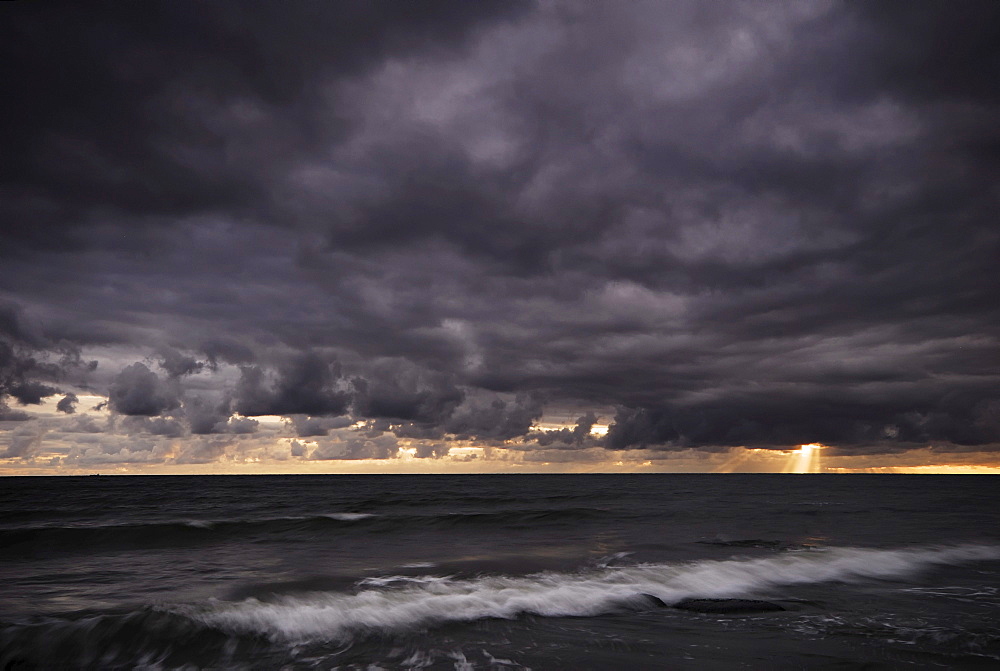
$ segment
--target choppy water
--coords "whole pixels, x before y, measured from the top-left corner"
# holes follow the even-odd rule
[[[522,669],[997,668],[1000,662],[1000,479],[988,476],[658,475],[500,475],[492,476],[318,476],[10,478],[0,481],[0,669],[244,669]],[[770,612],[708,613],[674,608],[691,599],[754,598],[784,608]]]

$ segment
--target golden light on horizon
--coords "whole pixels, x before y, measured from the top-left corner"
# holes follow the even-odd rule
[[[790,456],[789,462],[783,472],[794,473],[818,473],[823,471],[820,462],[820,451],[825,447],[820,444],[803,444],[797,451],[793,451]]]

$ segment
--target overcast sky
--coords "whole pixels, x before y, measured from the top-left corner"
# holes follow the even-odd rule
[[[825,457],[849,465],[1000,464],[1000,8],[998,2],[456,2],[277,2],[4,3],[0,8],[0,91],[0,467],[5,473],[203,467],[302,470],[366,464],[369,470],[584,468],[732,469],[732,462],[823,443]]]

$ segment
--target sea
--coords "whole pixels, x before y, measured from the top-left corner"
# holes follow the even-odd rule
[[[510,475],[161,476],[11,477],[0,479],[0,670],[38,669],[454,669],[987,669],[1000,669],[1000,478],[989,476],[774,474],[666,474]]]

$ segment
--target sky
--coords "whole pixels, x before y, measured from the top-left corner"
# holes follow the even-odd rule
[[[897,2],[521,2],[193,2],[4,3],[0,8],[0,116],[0,474],[128,473],[657,471],[1000,472],[1000,2]]]

